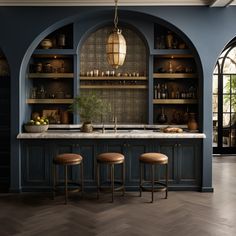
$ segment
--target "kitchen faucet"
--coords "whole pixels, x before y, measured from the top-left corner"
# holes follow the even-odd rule
[[[113,117],[114,125],[114,131],[116,134],[117,130],[117,117],[115,116]]]

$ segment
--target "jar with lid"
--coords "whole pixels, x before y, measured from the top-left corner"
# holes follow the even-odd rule
[[[47,38],[46,38],[42,40],[40,44],[40,46],[44,49],[48,49],[52,48],[53,45],[51,39]]]

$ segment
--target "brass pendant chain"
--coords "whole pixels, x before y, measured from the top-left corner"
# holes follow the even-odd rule
[[[115,11],[114,22],[115,30],[118,30],[118,16],[117,11],[118,5],[117,7],[118,1],[119,0],[115,0]]]

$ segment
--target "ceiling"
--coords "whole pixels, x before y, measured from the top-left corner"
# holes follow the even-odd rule
[[[118,5],[121,6],[201,6],[220,7],[224,7],[236,5],[236,0],[181,0],[118,0]],[[114,0],[58,0],[0,0],[0,6],[113,6],[114,4]]]

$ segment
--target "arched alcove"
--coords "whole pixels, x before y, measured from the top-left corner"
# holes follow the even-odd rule
[[[9,66],[7,60],[4,55],[4,54],[0,49],[0,105],[1,109],[0,116],[0,140],[1,138],[0,147],[0,157],[1,155],[0,162],[0,191],[2,190],[6,190],[9,188],[10,174],[10,73]],[[4,189],[1,188],[3,187]]]
[[[108,64],[106,54],[106,41],[112,30],[112,26],[104,26],[91,33],[83,43],[80,48],[79,52],[80,62],[80,93],[85,94],[92,92],[96,92],[102,99],[110,103],[112,110],[110,114],[105,114],[102,121],[107,123],[112,122],[112,117],[116,116],[119,123],[147,123],[148,84],[148,50],[144,41],[135,30],[126,26],[122,26],[122,33],[126,39],[127,47],[127,53],[124,65],[115,70]],[[97,122],[101,122],[101,117],[98,117]]]

